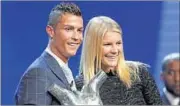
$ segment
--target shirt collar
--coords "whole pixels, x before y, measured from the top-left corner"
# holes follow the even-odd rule
[[[180,99],[180,98],[175,96],[169,92],[168,92],[166,88],[163,88],[163,92],[164,92],[167,98],[171,104],[172,105],[177,105],[179,103]]]

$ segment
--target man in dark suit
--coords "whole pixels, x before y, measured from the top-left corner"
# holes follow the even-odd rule
[[[73,3],[62,3],[57,5],[50,11],[48,23],[46,27],[46,31],[49,36],[49,42],[47,47],[40,57],[37,58],[28,68],[22,77],[19,83],[17,90],[15,94],[15,100],[17,105],[24,105],[28,104],[35,105],[57,105],[61,104],[59,101],[48,92],[48,88],[54,83],[55,83],[64,88],[70,90],[76,90],[76,86],[75,85],[73,76],[71,71],[68,66],[68,60],[70,57],[75,55],[82,41],[83,23],[82,15],[80,10],[78,6]]]
[[[163,90],[162,99],[165,105],[180,105],[179,102],[180,104],[180,54],[178,53],[173,53],[169,54],[163,59],[162,68],[161,78],[164,82],[165,88],[163,88]]]

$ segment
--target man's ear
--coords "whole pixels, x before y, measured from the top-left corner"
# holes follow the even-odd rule
[[[162,71],[160,74],[160,78],[163,82],[164,80],[164,73]]]
[[[52,26],[48,25],[46,27],[46,31],[50,38],[53,38],[54,34],[54,28]]]

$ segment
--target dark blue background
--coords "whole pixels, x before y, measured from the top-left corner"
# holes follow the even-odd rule
[[[23,1],[10,2],[1,2],[2,8],[2,45],[2,80],[2,104],[6,105],[15,103],[13,98],[16,88],[21,76],[29,65],[41,54],[46,47],[48,42],[48,37],[46,33],[45,29],[47,22],[49,13],[52,7],[53,7],[60,2],[55,1],[53,2],[48,1],[44,2]],[[160,23],[162,6],[162,2],[156,2],[158,1],[150,2],[135,2],[129,1],[125,2],[119,1],[110,2],[110,1],[102,2],[98,1],[94,2],[76,1],[77,5],[81,8],[84,17],[84,25],[86,25],[89,19],[95,16],[100,15],[104,15],[109,16],[117,21],[121,26],[123,31],[124,49],[126,59],[131,60],[141,61],[151,65],[152,69],[149,71],[152,73],[156,72],[155,67],[156,54],[157,50],[158,36],[160,27]],[[78,72],[80,53],[80,48],[76,57],[71,57],[69,64],[73,72],[74,76],[76,76]]]

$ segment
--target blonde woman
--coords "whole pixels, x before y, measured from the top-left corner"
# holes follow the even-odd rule
[[[82,50],[80,65],[80,75],[76,79],[77,89],[81,89],[83,84],[88,83],[91,78],[97,73],[98,69],[102,69],[107,73],[108,77],[107,79],[100,88],[100,96],[104,105],[128,105],[126,104],[135,105],[157,105],[162,104],[160,97],[160,95],[154,80],[148,71],[148,65],[139,62],[127,61],[125,59],[123,49],[122,30],[118,23],[109,17],[103,16],[99,16],[91,19],[87,25],[85,31],[84,40]]]

